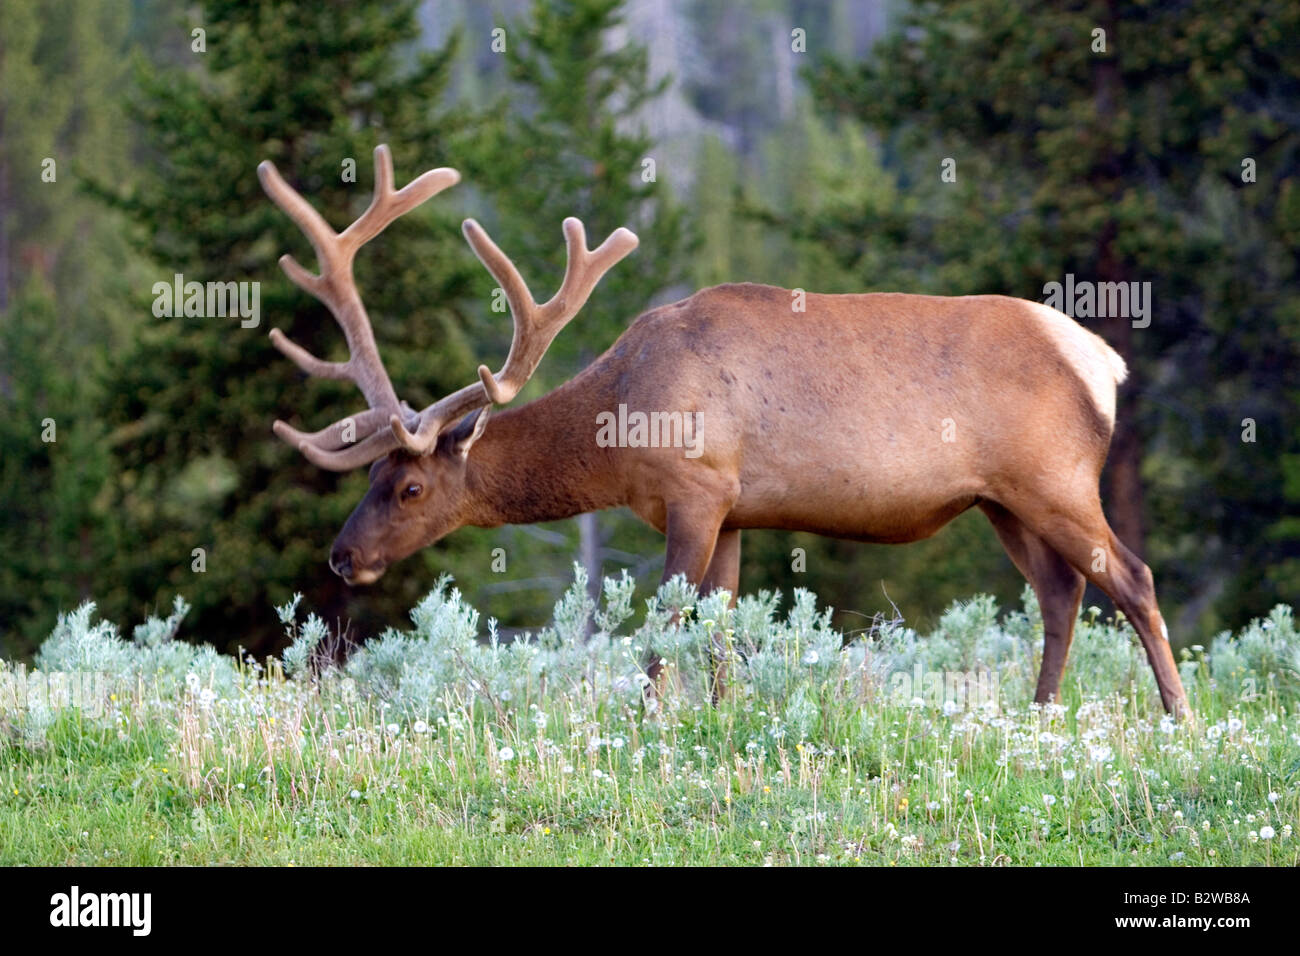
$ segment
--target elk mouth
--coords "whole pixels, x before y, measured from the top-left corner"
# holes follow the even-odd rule
[[[372,568],[355,569],[351,576],[343,575],[345,583],[351,586],[363,586],[371,584],[378,580],[384,573],[387,565],[379,565]]]
[[[380,561],[368,566],[363,566],[359,564],[354,553],[350,551],[335,551],[330,558],[330,567],[337,574],[350,586],[363,586],[371,584],[380,578],[386,570],[386,562]]]

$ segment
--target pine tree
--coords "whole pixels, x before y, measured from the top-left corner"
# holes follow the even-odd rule
[[[66,370],[68,342],[56,334],[58,309],[55,293],[40,277],[32,277],[10,303],[0,323],[0,393],[5,401],[0,423],[0,550],[6,557],[0,564],[0,654],[12,657],[30,654],[52,627],[58,613],[103,593],[98,572],[113,555],[112,520],[101,494],[107,481],[109,462],[95,404],[96,392]]]
[[[126,314],[113,294],[136,276],[138,266],[121,241],[122,218],[107,214],[82,191],[86,172],[117,178],[126,171],[129,143],[124,114],[117,100],[125,75],[122,62],[127,33],[125,10],[112,0],[53,0],[41,7],[24,3],[0,5],[0,407],[0,554],[0,653],[27,654],[52,626],[58,613],[97,593],[93,573],[113,554],[110,511],[100,491],[109,466],[98,415],[101,394],[94,383],[105,353],[121,336]]]
[[[104,574],[122,580],[134,614],[182,592],[194,606],[193,634],[222,648],[268,651],[281,637],[270,606],[300,589],[330,623],[353,620],[364,634],[386,624],[399,625],[438,567],[457,569],[452,543],[362,592],[349,589],[327,569],[328,545],[367,486],[365,471],[339,476],[318,470],[272,436],[269,425],[277,417],[315,427],[354,411],[360,398],[349,384],[306,379],[268,343],[266,332],[276,326],[319,356],[343,357],[344,339],[327,310],[288,282],[275,263],[287,251],[304,263],[315,262],[305,237],[262,192],[254,170],[268,158],[336,229],[354,220],[371,198],[373,146],[391,144],[399,186],[430,167],[451,164],[447,143],[461,119],[440,105],[455,40],[436,52],[417,51],[416,0],[299,3],[206,0],[189,21],[193,68],[141,66],[135,107],[150,151],[151,164],[139,188],[112,196],[140,227],[159,282],[260,282],[260,321],[253,327],[239,317],[154,317],[147,297],[138,300],[139,320],[132,347],[110,372],[106,408],[118,474],[114,497],[126,524],[124,551]],[[418,408],[474,374],[453,304],[466,288],[468,257],[442,197],[396,222],[360,254],[355,272],[391,377],[405,398]]]

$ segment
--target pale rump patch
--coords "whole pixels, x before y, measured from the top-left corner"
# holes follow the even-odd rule
[[[1167,643],[1169,640],[1168,630],[1164,621],[1162,619],[1161,624],[1161,628],[1162,636]]]
[[[1116,385],[1127,378],[1127,368],[1122,357],[1099,336],[1093,333],[1065,314],[1046,305],[1025,301],[1056,343],[1062,356],[1076,371],[1087,388],[1095,406],[1104,418],[1113,425],[1116,405]]]

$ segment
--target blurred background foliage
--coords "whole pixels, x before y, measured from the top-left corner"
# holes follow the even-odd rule
[[[594,243],[625,223],[643,239],[552,349],[524,399],[554,387],[607,348],[640,311],[721,281],[755,281],[827,292],[1002,293],[1040,300],[1051,280],[1150,281],[1151,325],[1084,319],[1125,354],[1132,370],[1102,494],[1117,531],[1151,563],[1176,643],[1193,643],[1300,596],[1300,187],[1300,7],[1284,0],[1108,2],[800,0],[310,0],[9,0],[0,6],[0,654],[28,656],[62,611],[93,597],[109,619],[142,618],[182,594],[195,606],[187,634],[226,650],[275,651],[283,634],[271,606],[302,590],[308,607],[362,637],[396,625],[443,571],[507,629],[542,624],[579,559],[595,581],[626,566],[645,586],[662,571],[662,539],[621,511],[530,528],[464,529],[390,571],[376,587],[351,591],[327,570],[327,547],[367,484],[364,473],[338,476],[313,468],[269,433],[275,416],[315,427],[356,409],[352,386],[305,379],[268,344],[266,330],[278,326],[320,355],[341,356],[343,340],[324,308],[291,285],[275,264],[283,251],[312,262],[306,239],[262,194],[254,168],[267,157],[339,228],[369,201],[372,147],[390,142],[400,184],[433,165],[455,165],[466,181],[393,226],[358,258],[357,277],[398,391],[418,405],[471,381],[480,360],[496,366],[509,344],[509,316],[491,310],[493,283],[460,240],[458,219],[475,215],[517,262],[538,298],[550,295],[563,269],[562,217],[580,215]],[[1011,603],[1023,584],[981,516],[970,512],[929,540],[900,549],[773,532],[745,532],[743,588],[810,588],[836,609],[843,629],[892,604],[921,629],[955,598],[983,590]],[[262,321],[154,316],[152,285],[181,273],[187,280],[260,281]],[[506,571],[492,570],[492,549],[505,548]],[[955,160],[956,182],[940,178],[943,160]]]

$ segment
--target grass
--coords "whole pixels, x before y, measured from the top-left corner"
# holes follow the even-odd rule
[[[1257,623],[1284,672],[1248,674],[1254,632],[1219,639],[1235,674],[1216,673],[1211,652],[1189,655],[1183,670],[1196,716],[1177,724],[1166,720],[1128,628],[1084,615],[1061,706],[1030,705],[1037,622],[1033,605],[999,618],[987,598],[956,606],[929,638],[888,627],[871,642],[827,649],[827,620],[797,603],[783,622],[744,603],[734,615],[703,600],[680,628],[665,623],[654,600],[640,630],[620,636],[618,613],[595,612],[609,632],[563,645],[557,637],[592,615],[574,592],[530,649],[477,640],[477,616],[441,588],[414,613],[415,630],[380,638],[345,671],[307,672],[303,651],[322,637],[316,625],[295,623],[296,606],[280,610],[298,644],[296,680],[280,669],[199,656],[180,643],[161,657],[180,618],[137,632],[134,645],[85,617],[76,652],[83,662],[118,654],[104,709],[0,705],[0,864],[505,865],[1297,865],[1300,855],[1292,828],[1300,803],[1300,723],[1284,667],[1295,641],[1288,612]],[[897,692],[901,674],[941,673],[988,663],[999,677],[997,700]],[[736,692],[716,708],[703,700],[706,641],[721,631],[735,650]],[[681,675],[652,713],[642,703],[634,665],[651,639]],[[53,639],[44,665],[78,660]]]

